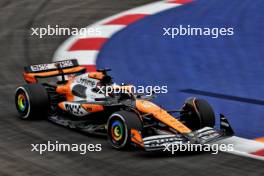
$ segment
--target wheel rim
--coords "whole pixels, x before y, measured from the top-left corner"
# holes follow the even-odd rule
[[[26,108],[27,110],[28,105],[28,101],[26,95],[22,92],[18,94],[17,102],[18,110],[22,112],[25,112]]]
[[[123,123],[119,120],[114,120],[112,124],[111,125],[111,134],[112,140],[116,143],[120,142],[124,136],[124,127]]]
[[[27,118],[28,114],[30,110],[30,103],[27,95],[25,91],[21,88],[19,88],[16,93],[15,103],[16,105],[17,110],[23,119],[26,118]]]
[[[108,137],[110,138],[108,138],[111,144],[114,148],[120,148],[124,147],[127,143],[128,133],[127,127],[123,117],[122,116],[118,114],[113,114],[109,119],[108,124],[107,122],[108,130],[107,129]]]

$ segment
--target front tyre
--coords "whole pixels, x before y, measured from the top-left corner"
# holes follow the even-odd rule
[[[214,127],[215,125],[215,115],[213,109],[209,103],[205,100],[192,97],[190,98],[188,98],[185,102],[182,109],[184,113],[181,114],[181,120],[185,122],[186,126],[192,129],[192,130],[196,130],[205,127]]]
[[[142,123],[138,116],[135,113],[127,111],[119,111],[117,112],[112,114],[109,118],[107,124],[107,131],[108,139],[113,148],[120,149],[126,149],[130,147],[131,143],[131,129],[135,129],[139,131],[141,131],[143,127]]]
[[[46,116],[49,108],[49,100],[48,95],[44,86],[40,84],[27,84],[17,88],[15,94],[15,102],[16,108],[19,114],[21,119],[38,119],[42,117]]]

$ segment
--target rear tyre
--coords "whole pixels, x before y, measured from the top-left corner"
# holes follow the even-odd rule
[[[186,126],[187,126],[193,130],[196,130],[205,127],[214,127],[215,125],[215,115],[213,109],[209,103],[206,100],[202,99],[192,98],[188,98],[185,102],[185,103],[182,109],[185,112],[181,114],[181,120],[185,122]]]
[[[19,114],[21,119],[39,119],[44,117],[47,115],[49,108],[49,98],[44,86],[40,84],[27,84],[17,88],[15,94],[15,102],[16,108]]]
[[[135,113],[127,111],[119,111],[117,112],[112,114],[109,118],[107,124],[107,131],[108,139],[113,148],[120,149],[128,149],[131,145],[131,129],[135,129],[139,131],[143,130],[143,125],[140,119],[139,118]]]

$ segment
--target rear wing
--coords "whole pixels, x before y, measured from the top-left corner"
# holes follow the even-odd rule
[[[24,67],[24,71],[23,75],[26,82],[29,83],[38,83],[37,78],[45,78],[58,76],[62,76],[62,81],[65,81],[65,75],[83,73],[85,73],[87,68],[79,66],[78,61],[75,59],[71,59],[73,60],[65,60],[51,63],[43,64],[39,64],[27,66]]]

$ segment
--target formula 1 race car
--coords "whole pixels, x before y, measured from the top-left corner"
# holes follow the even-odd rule
[[[93,134],[106,134],[111,145],[117,149],[123,149],[132,146],[136,146],[147,151],[164,149],[165,144],[190,143],[197,143],[201,144],[210,143],[233,135],[234,133],[230,125],[224,115],[220,115],[220,130],[214,129],[215,123],[215,117],[212,107],[204,100],[193,97],[187,99],[179,110],[175,110],[167,111],[150,101],[155,97],[152,96],[130,92],[130,85],[117,85],[112,82],[112,77],[108,75],[109,69],[102,69],[95,72],[86,72],[85,68],[78,65],[77,60],[66,60],[47,64],[41,64],[24,67],[24,79],[28,84],[18,87],[15,94],[15,102],[17,110],[22,119],[29,119],[46,118],[58,124]],[[50,77],[56,78],[53,83],[50,79],[49,82],[39,83],[37,78],[48,78]],[[106,92],[109,87],[114,89],[118,88],[127,90],[120,93]],[[176,117],[171,115],[175,113],[179,114]]]

